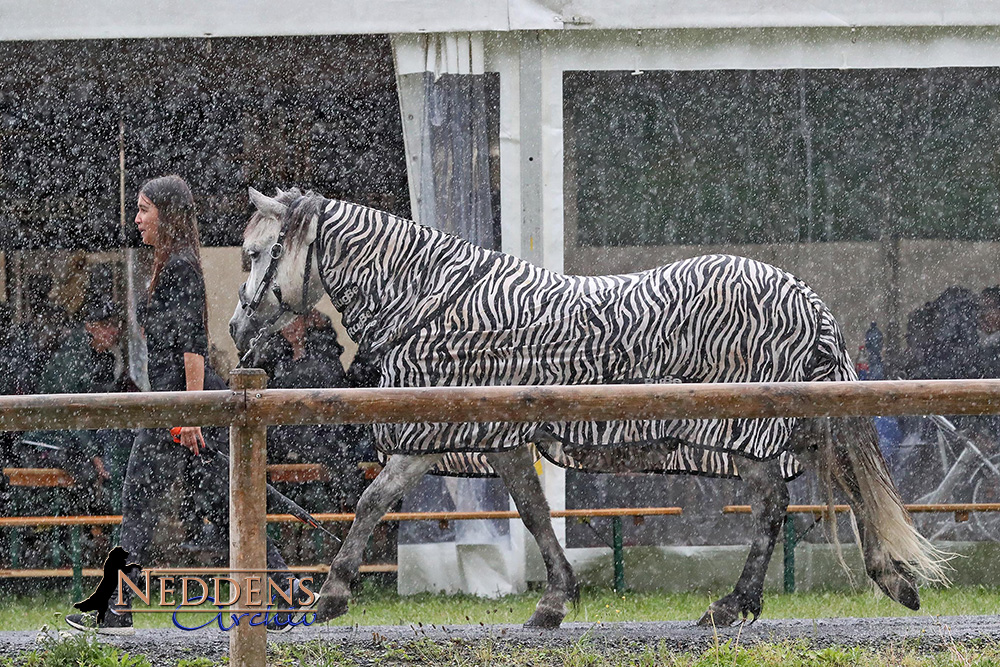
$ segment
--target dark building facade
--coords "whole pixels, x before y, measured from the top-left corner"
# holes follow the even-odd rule
[[[372,204],[404,216],[409,214],[404,152],[389,39],[378,35],[294,38],[233,38],[18,42],[0,42],[0,242],[0,250],[55,248],[98,250],[136,244],[131,232],[136,191],[147,178],[174,172],[189,180],[197,199],[204,245],[238,245],[249,210],[246,185],[263,190],[296,185],[341,198]]]

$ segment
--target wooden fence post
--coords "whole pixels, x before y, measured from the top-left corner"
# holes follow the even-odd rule
[[[237,603],[239,609],[248,609],[250,594],[246,576],[262,576],[264,585],[258,588],[257,602],[267,596],[258,594],[266,589],[266,425],[235,423],[230,428],[230,557],[231,577],[241,583],[241,593]],[[230,664],[234,667],[259,667],[266,664],[266,629],[264,625],[251,626],[247,615],[230,632]],[[254,392],[266,388],[267,375],[261,369],[237,369],[232,372],[231,387],[234,392]]]

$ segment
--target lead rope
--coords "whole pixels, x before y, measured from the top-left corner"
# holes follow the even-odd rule
[[[243,365],[248,361],[254,352],[257,345],[263,337],[266,327],[262,327],[258,332],[251,340],[246,352],[240,359],[237,365],[238,370],[246,367]]]

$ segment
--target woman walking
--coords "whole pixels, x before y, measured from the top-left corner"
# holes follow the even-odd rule
[[[225,384],[208,364],[207,304],[195,207],[189,186],[181,177],[173,175],[153,179],[143,185],[138,196],[138,212],[135,219],[144,244],[154,247],[154,256],[147,300],[137,314],[146,336],[149,384],[153,391],[197,391],[226,388]],[[218,548],[228,550],[228,471],[221,458],[215,460],[207,475],[194,475],[190,468],[207,464],[205,436],[199,426],[181,426],[176,440],[168,429],[139,429],[132,446],[122,492],[121,546],[127,551],[129,560],[149,566],[149,546],[159,517],[153,507],[168,495],[176,479],[201,478],[200,489],[184,488],[204,505],[215,529],[211,533]],[[79,629],[95,628],[102,634],[134,634],[129,600],[119,609],[114,604],[117,596],[113,596],[100,624],[93,615],[73,614],[66,617],[68,624]],[[284,560],[269,539],[267,550],[267,566],[270,571],[287,569]],[[209,431],[211,447],[225,451],[229,441]],[[281,586],[287,590],[288,576]]]

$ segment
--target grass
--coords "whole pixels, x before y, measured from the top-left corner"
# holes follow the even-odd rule
[[[332,622],[338,625],[404,625],[419,622],[436,625],[521,623],[529,617],[540,594],[536,591],[492,600],[466,595],[445,595],[423,594],[401,598],[391,589],[366,585],[359,593],[348,614]],[[868,590],[850,593],[834,592],[772,593],[765,596],[764,618],[804,618],[903,616],[939,616],[1000,613],[1000,589],[983,587],[957,587],[949,589],[922,589],[922,611],[912,612]],[[706,593],[695,594],[629,593],[618,595],[608,589],[584,588],[579,605],[567,617],[567,621],[594,622],[675,620],[692,621],[698,619],[714,597]],[[62,624],[60,615],[72,612],[69,597],[64,591],[28,596],[0,596],[0,628],[12,630],[35,630],[46,624],[51,626]],[[136,614],[136,627],[171,627],[171,614]],[[210,620],[208,615],[190,616],[192,626]]]
[[[0,667],[14,666],[25,667],[150,667],[150,661],[143,655],[132,655],[117,648],[99,641],[89,634],[72,634],[64,631],[59,636],[41,635],[39,641],[39,648],[14,658],[0,658]],[[212,667],[210,663],[204,667]]]
[[[330,667],[343,665],[418,666],[449,665],[456,667],[588,667],[600,665],[619,667],[933,667],[995,667],[1000,664],[1000,647],[974,644],[953,644],[943,651],[927,652],[906,644],[892,645],[876,649],[835,647],[815,649],[802,642],[786,641],[744,646],[736,639],[717,644],[704,651],[679,651],[662,643],[655,645],[625,644],[602,646],[584,639],[566,647],[546,648],[510,645],[496,639],[436,642],[425,638],[402,642],[374,642],[368,645],[343,646],[321,641],[269,645],[269,667]],[[0,667],[67,667],[81,665],[89,667],[151,667],[145,656],[125,653],[88,635],[69,636],[65,632],[62,637],[47,639],[38,649],[14,658],[0,658]],[[178,667],[224,667],[227,660],[196,657],[169,663]]]
[[[799,642],[781,642],[745,647],[734,640],[719,644],[703,652],[677,651],[661,643],[655,646],[637,645],[601,647],[584,640],[570,646],[550,649],[531,647],[508,646],[496,641],[436,643],[424,639],[400,644],[388,644],[383,647],[354,649],[313,642],[297,645],[272,645],[268,662],[272,667],[332,667],[336,665],[451,665],[455,667],[511,667],[529,665],[536,667],[585,667],[596,666],[627,667],[923,667],[995,667],[1000,664],[1000,648],[954,645],[946,651],[928,653],[903,645],[874,649],[831,647],[814,650]]]
[[[780,642],[741,647],[734,639],[700,652],[674,650],[662,643],[655,646],[634,644],[611,647],[593,645],[585,639],[567,647],[545,648],[506,645],[496,640],[437,642],[422,640],[347,647],[316,641],[299,644],[270,644],[267,664],[271,667],[330,667],[346,665],[488,667],[588,667],[595,666],[634,667],[945,667],[995,667],[1000,664],[1000,648],[956,644],[943,651],[927,653],[906,645],[895,645],[877,649],[832,647],[813,649],[800,642]],[[150,663],[144,656],[133,656],[83,635],[55,640],[37,650],[14,659],[0,659],[0,667],[67,667],[81,665],[89,667],[149,667]],[[223,667],[227,662],[201,657],[177,660],[176,667]]]

